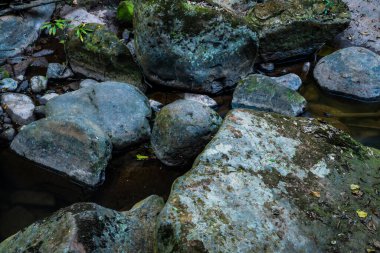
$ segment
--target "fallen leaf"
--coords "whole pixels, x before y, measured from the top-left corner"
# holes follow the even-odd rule
[[[311,191],[311,195],[315,197],[320,198],[320,192],[316,191]]]
[[[362,218],[366,218],[368,216],[367,212],[361,210],[357,210],[356,212],[358,216],[358,217]]]
[[[140,161],[143,160],[148,160],[149,158],[149,156],[148,156],[137,154],[136,157],[136,159]]]
[[[367,253],[371,253],[376,252],[375,249],[369,248],[366,249]]]
[[[355,184],[351,184],[350,187],[352,193],[355,194],[359,193],[360,189],[360,186]]]

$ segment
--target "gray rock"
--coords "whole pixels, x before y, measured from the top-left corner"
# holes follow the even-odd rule
[[[3,92],[10,91],[14,91],[16,90],[18,86],[18,82],[15,80],[11,78],[5,78],[0,81],[0,91]]]
[[[34,93],[41,93],[41,92],[46,90],[47,89],[47,85],[48,81],[46,77],[44,76],[35,76],[31,78],[30,81],[31,88]]]
[[[149,98],[149,103],[151,108],[154,113],[158,113],[162,108],[164,105],[161,103],[157,101],[150,99]]]
[[[349,27],[343,32],[336,37],[334,44],[336,43],[339,48],[351,46],[359,46],[368,48],[375,52],[380,53],[380,42],[379,38],[380,24],[379,20],[380,6],[378,0],[369,0],[365,1],[359,0],[342,0],[348,5],[351,16],[351,21]]]
[[[16,136],[16,132],[14,128],[12,127],[5,129],[0,133],[0,139],[5,140],[3,141],[11,142],[14,138]]]
[[[40,29],[43,23],[49,20],[55,8],[55,4],[47,4],[24,11],[23,10],[23,15],[6,15],[0,17],[0,35],[0,60],[12,57],[17,55],[21,53],[31,44],[37,39],[41,30]]]
[[[259,69],[265,72],[269,73],[274,71],[275,70],[275,66],[274,63],[262,63],[259,65]]]
[[[14,93],[5,93],[0,96],[1,107],[3,107],[14,123],[21,125],[25,125],[30,123],[35,120],[33,113],[35,106],[31,98],[26,95]]]
[[[216,109],[218,106],[217,102],[213,99],[206,95],[198,94],[189,93],[185,93],[183,98],[186,100],[189,100],[198,102],[214,109]]]
[[[36,117],[40,119],[40,118],[44,118],[46,116],[45,107],[46,106],[42,105],[40,106],[36,106],[34,110],[34,113]]]
[[[272,79],[276,81],[279,84],[289,88],[290,89],[295,91],[299,90],[302,85],[302,81],[300,77],[297,75],[293,73],[291,73],[278,77],[272,77]]]
[[[334,93],[341,94],[362,100],[373,101],[380,101],[380,56],[373,52],[367,49],[358,47],[349,47],[337,51],[321,59],[316,66],[314,70],[314,76],[321,87]]]
[[[198,102],[187,100],[178,100],[162,108],[156,117],[152,133],[151,141],[152,147],[158,159],[165,164],[169,166],[177,166],[189,163],[204,147],[211,139],[218,129],[222,120],[220,116],[214,111],[208,107]]]
[[[247,108],[270,112],[274,112],[290,116],[296,116],[302,113],[306,106],[306,100],[297,92],[286,87],[269,77],[262,75],[256,74],[248,77],[240,82],[234,91],[232,103],[232,108]]]
[[[99,84],[99,82],[95,80],[91,79],[84,79],[86,80],[82,80],[79,85],[80,88],[84,88],[92,86]]]
[[[129,211],[125,212],[119,212],[109,209],[103,207],[93,203],[78,203],[60,210],[51,216],[39,222],[33,224],[24,230],[7,239],[0,244],[0,252],[26,252],[32,249],[42,253],[59,252],[116,252],[135,253],[139,252],[150,253],[154,253],[154,229],[157,217],[164,204],[163,199],[157,196],[151,196],[137,204]]]
[[[378,226],[379,222],[378,210],[380,198],[373,186],[379,184],[378,169],[380,165],[380,151],[362,146],[341,131],[312,119],[294,118],[244,109],[230,111],[225,119],[223,125],[214,138],[196,160],[191,170],[175,181],[168,200],[158,219],[157,232],[157,252],[220,252],[224,253],[237,252],[245,253],[252,252],[340,252],[361,251],[368,248],[379,236],[370,226]],[[358,184],[361,192],[355,195],[350,188],[352,184]],[[367,212],[367,218],[357,217],[360,210]]]
[[[60,96],[56,93],[49,93],[47,94],[46,94],[43,96],[39,98],[39,102],[41,105],[45,105],[48,101],[58,96]]]
[[[73,76],[74,74],[69,67],[66,66],[62,64],[56,63],[49,63],[46,76],[49,80],[50,78],[55,79],[66,79]]]
[[[54,54],[54,50],[50,49],[44,49],[39,51],[35,53],[34,52],[32,56],[35,57],[39,57],[48,56]]]
[[[109,137],[93,122],[79,115],[75,116],[62,115],[64,116],[58,116],[50,117],[36,121],[24,127],[15,138],[11,144],[11,149],[20,155],[30,160],[47,167],[56,172],[64,174],[83,185],[94,186],[101,184],[104,180],[105,169],[111,156],[112,146]]]
[[[73,10],[64,16],[64,19],[71,20],[70,24],[74,27],[75,27],[83,23],[87,23],[85,24],[92,23],[104,25],[105,24],[103,20],[102,20],[98,17],[88,12],[86,9],[82,8],[78,8]]]
[[[149,139],[150,133],[149,119],[151,115],[151,111],[148,100],[143,93],[131,85],[125,83],[111,82],[105,82],[98,85],[80,89],[76,91],[64,94],[49,101],[46,106],[46,116],[61,115],[80,115],[89,119],[100,126],[110,137],[114,148],[121,149],[145,141]]]

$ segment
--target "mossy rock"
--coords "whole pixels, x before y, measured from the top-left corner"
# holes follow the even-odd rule
[[[76,72],[84,75],[88,77],[102,81],[106,81],[110,80],[129,83],[139,88],[140,90],[145,91],[146,87],[142,80],[142,76],[139,67],[135,62],[131,53],[125,44],[113,33],[103,25],[95,24],[89,24],[85,26],[92,31],[83,37],[85,38],[83,42],[75,35],[75,28],[69,35],[69,39],[67,43],[68,58],[69,58],[72,69]]]
[[[314,119],[286,117],[278,114],[259,112],[247,109],[237,109],[231,111],[226,117],[220,130],[195,161],[192,169],[174,183],[168,200],[158,219],[156,248],[157,252],[320,252],[364,252],[368,249],[375,249],[374,243],[380,239],[380,235],[377,230],[380,224],[380,203],[379,186],[380,150],[363,146],[341,131]],[[352,187],[358,184],[360,191],[353,191]]]
[[[129,0],[125,1],[121,1],[117,9],[117,19],[121,22],[132,24],[133,20],[134,6],[132,0]]]

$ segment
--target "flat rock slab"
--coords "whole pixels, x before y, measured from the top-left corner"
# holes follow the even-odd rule
[[[60,210],[51,216],[41,221],[35,223],[7,239],[0,244],[0,252],[38,252],[42,253],[61,252],[80,252],[84,253],[97,252],[117,252],[134,253],[138,252],[153,253],[153,234],[157,216],[164,204],[162,198],[153,195],[135,205],[130,211],[124,212],[119,212],[105,208],[94,203],[78,203]]]
[[[100,127],[110,138],[115,149],[121,149],[148,140],[150,135],[150,129],[149,120],[151,113],[149,102],[145,95],[135,87],[126,83],[110,82],[105,82],[97,85],[80,89],[76,91],[65,94],[48,101],[46,108],[46,116],[65,115],[81,116],[88,118]]]
[[[31,10],[26,11],[21,15],[9,15],[0,17],[0,61],[17,55],[23,52],[24,49],[31,44],[38,38],[42,24],[48,20],[49,20],[55,8],[55,3],[52,4],[44,5],[30,9]]]
[[[11,118],[13,122],[19,125],[25,125],[30,123],[35,120],[34,113],[35,106],[32,100],[29,96],[23,94],[13,93],[5,93],[0,95],[0,99],[1,105],[5,110]]]
[[[379,209],[380,197],[377,191],[379,183],[380,151],[362,146],[344,133],[330,126],[311,119],[286,117],[276,114],[265,113],[244,109],[237,109],[230,112],[226,117],[220,130],[197,159],[189,172],[175,181],[169,198],[158,219],[157,234],[157,252],[309,252],[363,252],[374,247],[373,242],[380,239],[379,234],[375,229],[380,225]],[[359,191],[352,191],[352,184],[359,186]]]
[[[104,180],[105,169],[111,156],[112,146],[109,137],[95,124],[88,119],[77,116],[64,116],[51,117],[36,121],[24,127],[11,143],[11,149],[20,155],[39,164],[43,165],[56,172],[65,174],[79,183],[90,186],[95,186],[102,183]]]
[[[320,86],[325,89],[332,92],[361,100],[370,101],[380,101],[380,55],[373,52],[368,49],[360,47],[349,47],[337,51],[321,59],[316,66],[314,70],[314,76]]]

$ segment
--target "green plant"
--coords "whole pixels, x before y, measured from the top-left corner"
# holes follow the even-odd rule
[[[325,15],[329,14],[331,10],[334,6],[334,1],[332,0],[323,0],[324,6],[323,14]]]
[[[81,23],[81,24],[74,28],[74,32],[77,38],[82,42],[84,42],[84,37],[89,33],[93,32],[93,30],[89,28],[88,28],[86,23]]]
[[[121,22],[129,23],[131,24],[133,20],[134,8],[133,2],[131,0],[121,1],[117,9],[117,19]]]
[[[65,30],[68,26],[70,22],[69,20],[63,19],[57,19],[50,22],[45,22],[41,28],[43,30],[47,30],[49,35],[51,35],[55,36],[57,32],[57,30]]]

